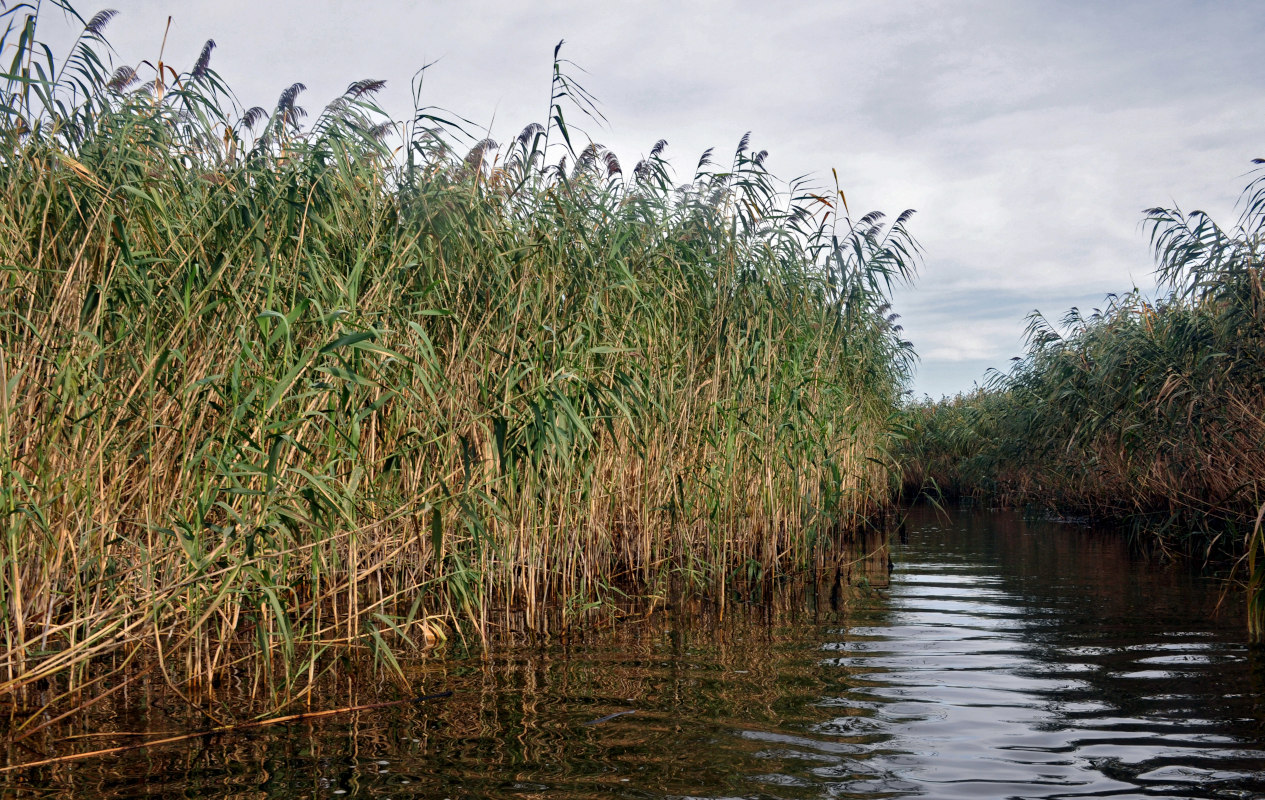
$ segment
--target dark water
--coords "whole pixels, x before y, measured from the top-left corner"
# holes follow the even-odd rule
[[[883,552],[853,566],[851,593],[784,592],[773,604],[730,604],[723,615],[660,615],[550,647],[505,647],[487,659],[433,660],[415,670],[417,691],[453,690],[449,699],[280,730],[235,735],[25,774],[0,784],[2,796],[331,798],[488,797],[543,798],[866,798],[1265,797],[1265,672],[1261,655],[1247,648],[1237,605],[1215,617],[1219,586],[1179,569],[1132,560],[1119,537],[997,514],[937,519],[926,514],[912,517],[906,541],[892,546],[890,586]],[[585,724],[627,709],[636,712]]]

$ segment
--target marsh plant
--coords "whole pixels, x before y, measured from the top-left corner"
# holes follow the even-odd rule
[[[1153,207],[1144,216],[1155,252],[1163,296],[1151,301],[1137,291],[1108,298],[1104,308],[1085,315],[1073,308],[1057,326],[1038,313],[1029,318],[1027,354],[1006,373],[997,373],[983,390],[935,403],[916,404],[907,408],[910,435],[904,451],[907,490],[931,489],[1047,508],[1052,511],[1128,520],[1167,548],[1187,553],[1232,555],[1245,559],[1253,635],[1260,635],[1265,618],[1265,546],[1260,519],[1265,500],[1265,173],[1257,171],[1242,193],[1238,223],[1226,230],[1203,212]]]
[[[305,112],[299,83],[268,107],[241,108],[211,65],[212,41],[185,72],[161,60],[109,66],[104,31],[113,11],[82,19],[62,0],[11,5],[3,14],[0,139],[0,611],[4,648],[0,692],[17,709],[14,736],[145,675],[195,699],[229,680],[274,707],[303,698],[337,654],[362,653],[387,674],[399,674],[398,658],[444,636],[484,637],[511,612],[538,631],[558,615],[678,590],[723,596],[728,580],[813,565],[833,535],[863,523],[889,496],[888,433],[912,357],[885,305],[890,283],[908,278],[918,253],[902,216],[850,215],[842,192],[776,181],[745,137],[723,165],[706,153],[682,185],[658,143],[630,170],[566,121],[597,109],[555,50],[548,116],[503,144],[467,134],[454,116],[427,109],[398,124],[374,103],[382,81],[360,79],[315,114]],[[62,62],[39,42],[43,15],[79,18],[84,32]]]

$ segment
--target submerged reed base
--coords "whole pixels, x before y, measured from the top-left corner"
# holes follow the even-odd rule
[[[317,677],[301,703],[281,713],[268,713],[266,699],[251,695],[248,675],[230,677],[211,686],[177,690],[163,680],[155,664],[137,665],[118,682],[119,691],[98,695],[62,721],[42,720],[4,739],[0,755],[0,786],[16,788],[38,784],[105,781],[131,758],[170,765],[164,776],[200,763],[209,749],[228,748],[238,755],[215,761],[221,766],[264,758],[259,749],[286,728],[300,725],[312,735],[312,746],[335,725],[390,735],[400,717],[431,713],[460,714],[448,729],[462,738],[486,719],[487,704],[501,702],[487,694],[500,682],[515,675],[527,676],[534,691],[523,691],[521,702],[538,707],[554,688],[536,672],[542,662],[560,665],[604,645],[615,649],[620,658],[635,659],[651,637],[670,635],[708,648],[717,647],[744,662],[742,675],[755,663],[768,676],[786,677],[776,666],[785,649],[770,647],[780,632],[818,622],[839,625],[867,608],[889,583],[890,559],[886,536],[872,531],[839,544],[840,559],[827,571],[735,581],[725,594],[704,598],[695,593],[677,596],[664,603],[629,603],[588,613],[579,627],[556,605],[547,611],[554,634],[547,636],[521,626],[518,616],[490,619],[488,644],[449,642],[441,659],[401,652],[399,674],[380,671],[366,648],[342,647],[335,666]],[[755,696],[746,682],[733,691],[733,703],[773,705],[786,698],[761,679]],[[644,688],[603,672],[594,675],[607,684],[599,696],[633,697]],[[588,716],[577,728],[606,723],[629,712],[600,717],[580,704],[563,712]],[[649,670],[664,668],[664,653],[643,653]],[[46,692],[33,687],[28,694],[34,705],[47,701]],[[697,678],[683,673],[682,682]]]

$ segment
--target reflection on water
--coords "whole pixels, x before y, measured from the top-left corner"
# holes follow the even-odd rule
[[[0,784],[2,796],[334,798],[478,797],[559,798],[758,797],[762,798],[1265,797],[1265,708],[1259,655],[1246,647],[1237,613],[1213,617],[1218,587],[1175,568],[1132,562],[1119,539],[1067,526],[1024,523],[1012,515],[990,514],[941,519],[915,514],[903,543],[893,547],[890,585],[883,553],[853,568],[851,581],[872,587],[851,597],[783,592],[775,605],[729,606],[723,614],[660,616],[548,648],[506,647],[486,659],[431,661],[415,667],[418,688],[455,691],[451,699],[299,727],[222,737],[171,749],[35,771]]]

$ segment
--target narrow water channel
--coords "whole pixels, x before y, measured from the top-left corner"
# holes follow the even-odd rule
[[[547,648],[503,647],[488,658],[432,660],[416,668],[418,689],[455,692],[449,699],[299,727],[262,731],[34,772],[0,786],[4,797],[475,798],[878,798],[1265,797],[1265,659],[1247,646],[1237,605],[1218,616],[1219,585],[1180,568],[1132,558],[1119,536],[997,513],[942,517],[918,511],[892,552],[890,581],[883,552],[857,564],[849,598],[791,592],[774,604],[729,604],[724,617],[662,614]]]

